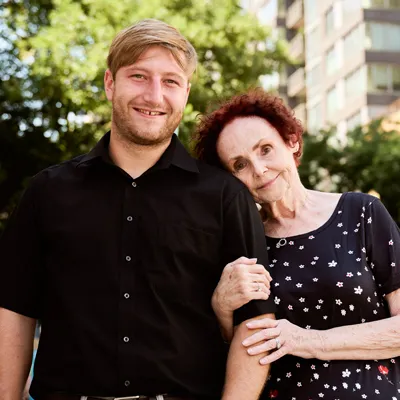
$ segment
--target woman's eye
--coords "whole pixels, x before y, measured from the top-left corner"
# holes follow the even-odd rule
[[[237,172],[241,171],[242,170],[246,167],[246,162],[242,161],[237,161],[234,165],[234,171]]]
[[[267,154],[271,151],[271,147],[269,146],[264,146],[263,148],[262,146],[261,152],[263,155]]]

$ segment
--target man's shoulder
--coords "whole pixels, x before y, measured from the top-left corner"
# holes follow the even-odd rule
[[[240,191],[247,188],[239,179],[234,176],[228,171],[218,167],[210,165],[202,161],[196,160],[201,178],[210,182],[214,182],[228,188],[233,191]]]
[[[85,156],[85,154],[83,154],[68,160],[66,160],[58,164],[52,165],[42,170],[35,174],[31,180],[33,185],[43,183],[44,181],[55,180],[62,180],[69,177],[73,177],[76,173],[77,169],[81,161]]]

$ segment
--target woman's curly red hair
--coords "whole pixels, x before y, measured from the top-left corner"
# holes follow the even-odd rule
[[[303,128],[299,120],[295,118],[293,111],[286,107],[280,98],[264,91],[263,89],[257,88],[240,95],[235,96],[225,102],[216,110],[206,115],[201,116],[193,139],[194,143],[194,152],[196,157],[212,165],[222,167],[217,151],[217,142],[220,134],[224,127],[236,118],[256,116],[264,119],[275,128],[286,144],[298,142],[299,146],[298,152],[294,153],[294,157],[297,167],[300,163],[300,158],[302,153],[303,141]]]

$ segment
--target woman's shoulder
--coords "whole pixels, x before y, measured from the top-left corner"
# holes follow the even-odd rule
[[[360,192],[346,192],[342,194],[344,206],[353,210],[356,209],[360,209],[364,211],[371,206],[374,202],[379,202],[378,198],[372,195]]]

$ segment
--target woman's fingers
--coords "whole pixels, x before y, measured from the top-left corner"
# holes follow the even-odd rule
[[[277,342],[274,337],[273,339],[268,340],[258,345],[249,348],[247,351],[249,355],[256,355],[264,353],[268,351],[272,351],[277,349]],[[280,346],[278,347],[282,347],[284,344],[281,339],[279,342]]]
[[[274,319],[268,318],[264,318],[260,319],[254,319],[245,324],[250,329],[257,329],[274,328],[278,326],[279,321]]]
[[[281,332],[279,328],[270,328],[268,329],[263,329],[246,338],[242,343],[245,347],[251,346],[270,339],[275,338],[279,336]]]

